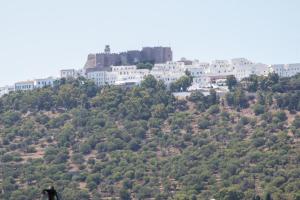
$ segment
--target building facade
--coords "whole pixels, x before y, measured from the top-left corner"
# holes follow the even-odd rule
[[[270,73],[270,69],[268,65],[263,64],[259,63],[254,63],[256,64],[250,64],[246,65],[236,66],[234,67],[233,74],[239,81],[252,75],[265,76],[266,76]]]
[[[129,83],[133,85],[138,85],[150,72],[150,70],[146,69],[136,69],[138,68],[134,65],[130,66],[113,66],[111,71],[117,74],[117,78],[116,85],[123,85],[127,83]]]
[[[81,76],[85,77],[85,74],[87,72],[83,69],[75,70],[77,69],[62,69],[64,70],[60,70],[60,78],[77,78]]]
[[[185,72],[186,68],[185,64],[182,62],[173,62],[169,61],[169,62],[161,64],[155,64],[153,68],[152,69],[153,72],[172,72],[170,73],[175,72],[173,73],[180,72]]]
[[[34,81],[21,81],[23,82],[19,82],[15,83],[15,91],[22,91],[33,90],[34,88]]]
[[[60,77],[63,78],[75,78],[76,76],[76,70],[74,69],[64,69],[60,71]]]
[[[100,70],[109,71],[109,67],[113,66],[128,65],[134,65],[141,62],[160,63],[164,63],[170,61],[172,61],[173,57],[172,51],[170,47],[144,47],[141,51],[139,50],[131,50],[126,52],[116,53],[111,53],[110,51],[110,47],[106,45],[104,52],[105,53],[89,54],[86,62],[84,66],[84,69],[88,70],[89,69],[94,69],[99,71]]]
[[[34,88],[38,88],[49,87],[53,87],[54,83],[56,79],[55,79],[51,77],[47,78],[41,79],[35,79],[34,82]]]
[[[215,75],[213,76],[223,75],[221,76],[231,75],[233,70],[233,66],[231,65],[229,61],[225,60],[215,60],[207,67],[205,72],[208,74]]]
[[[114,85],[116,81],[117,77],[117,74],[115,72],[97,71],[91,71],[93,72],[88,72],[86,78],[87,76],[87,79],[93,80],[97,86]]]
[[[8,93],[15,91],[15,87],[13,86],[3,86],[5,87],[0,87],[0,97],[6,94],[10,94]]]
[[[299,73],[300,73],[300,63],[295,63],[293,64],[280,64],[270,65],[270,71],[276,73],[281,77],[288,77],[293,76]]]

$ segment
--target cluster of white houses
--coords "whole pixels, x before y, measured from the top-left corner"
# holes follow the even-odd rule
[[[147,69],[138,69],[136,65],[126,66],[113,66],[100,70],[88,70],[82,69],[78,70],[72,69],[65,69],[60,71],[60,78],[76,78],[82,76],[94,81],[98,86],[111,85],[137,85],[148,75],[153,75],[156,79],[161,80],[168,86],[173,82],[174,82],[184,75],[188,70],[193,78],[193,83],[189,90],[195,90],[204,88],[221,87],[225,85],[226,76],[233,75],[239,80],[241,80],[252,75],[261,75],[265,76],[272,72],[276,73],[281,77],[289,77],[300,73],[300,64],[288,64],[268,65],[260,63],[255,63],[243,58],[236,58],[229,60],[215,60],[210,63],[195,61],[186,62],[186,60],[173,62],[173,61],[161,64],[155,64],[151,70]],[[15,83],[15,85],[10,87],[9,86],[0,88],[0,96],[11,91],[26,90],[31,90],[35,88],[41,88],[47,86],[52,86],[56,78],[49,77],[51,78],[37,79],[30,81],[26,81]]]
[[[13,85],[15,86],[8,86],[0,87],[0,96],[4,96],[2,95],[7,94],[10,92],[15,91],[25,91],[32,90],[38,88],[42,88],[48,86],[52,87],[54,84],[54,82],[56,79],[52,77],[48,77],[50,78],[37,79],[26,81],[17,82]]]
[[[233,75],[239,80],[250,76],[251,75],[266,76],[270,73],[274,72],[283,77],[287,77],[295,75],[300,72],[300,64],[274,65],[268,65],[260,63],[255,63],[243,58],[236,58],[229,60],[215,60],[210,63],[196,61],[186,62],[186,60],[173,62],[171,61],[161,64],[155,64],[151,70],[145,69],[138,69],[136,65],[128,66],[113,66],[108,70],[91,70],[84,72],[84,70],[79,70],[77,71],[73,69],[61,71],[61,78],[84,76],[89,79],[93,80],[98,86],[109,85],[115,85],[138,84],[149,74],[153,75],[156,79],[161,80],[168,86],[173,82],[177,80],[184,75],[186,71],[189,71],[193,78],[191,89],[196,89],[218,87],[225,84],[226,76]]]

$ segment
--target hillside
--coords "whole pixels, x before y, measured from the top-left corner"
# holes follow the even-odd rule
[[[259,77],[253,76],[239,84],[229,82],[231,91],[221,100],[212,89],[209,96],[194,91],[187,100],[177,99],[165,87],[163,83],[150,76],[139,86],[129,89],[108,86],[101,89],[97,88],[93,83],[83,79],[71,80],[61,80],[52,88],[45,88],[27,92],[15,92],[0,98],[0,189],[0,199],[15,200],[41,199],[41,190],[53,184],[64,200],[107,199],[176,199],[180,200],[191,199],[271,199],[300,199],[300,100],[300,76],[280,79],[273,74],[268,77]]]

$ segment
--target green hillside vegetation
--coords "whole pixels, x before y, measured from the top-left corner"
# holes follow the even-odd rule
[[[140,86],[128,89],[111,86],[98,88],[91,82],[82,78],[74,80],[59,80],[53,88],[46,88],[25,92],[15,92],[0,98],[0,186],[0,199],[11,200],[26,200],[41,199],[41,190],[53,184],[64,200],[111,199],[154,199],[159,200],[170,199],[185,200],[208,199],[212,198],[226,200],[250,199],[300,200],[300,76],[279,79],[277,75],[271,74],[267,77],[252,76],[238,84],[232,77],[227,78],[231,90],[223,98],[219,98],[213,89],[207,97],[199,92],[194,92],[186,99],[176,99],[163,83],[149,75]],[[180,83],[175,83],[173,88],[181,88]],[[180,81],[186,82],[184,78]]]

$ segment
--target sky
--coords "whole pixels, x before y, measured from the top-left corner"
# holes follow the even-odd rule
[[[269,64],[282,63],[293,63],[300,62],[300,0],[294,0],[108,0],[51,0],[46,1],[36,0],[0,0],[0,86],[11,85],[16,81],[53,76],[59,76],[59,70],[66,68],[82,68],[89,53],[102,52],[106,44],[110,44],[112,52],[117,52],[136,49],[140,49],[144,46],[172,46],[175,61],[184,56],[189,59],[197,59],[201,61],[210,61],[214,59],[229,59],[239,57],[245,57],[253,61]]]

